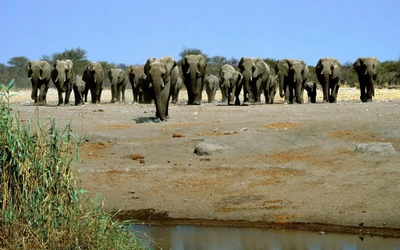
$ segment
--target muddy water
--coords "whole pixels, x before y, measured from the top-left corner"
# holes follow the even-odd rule
[[[366,250],[371,249],[375,250],[384,249],[400,250],[400,239],[396,238],[384,238],[376,236],[347,235],[345,234],[281,230],[253,228],[205,227],[183,226],[152,226],[134,225],[133,229],[145,245],[153,249],[174,249],[178,250],[189,249],[216,249],[220,250],[251,249],[275,250],[294,249],[310,249],[314,250],[327,249],[355,250],[362,249]]]

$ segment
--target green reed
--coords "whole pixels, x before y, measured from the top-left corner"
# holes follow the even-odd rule
[[[17,114],[13,114],[10,105],[10,91],[15,81],[11,81],[7,86],[0,84],[0,248],[11,249],[137,249],[141,247],[132,233],[127,230],[127,224],[116,222],[112,215],[105,213],[100,206],[94,204],[88,207],[95,207],[90,211],[84,211],[82,201],[85,191],[79,188],[76,165],[79,161],[80,146],[86,139],[72,133],[70,123],[62,130],[58,129],[53,118],[49,118],[49,125],[43,125],[27,120],[21,120]]]

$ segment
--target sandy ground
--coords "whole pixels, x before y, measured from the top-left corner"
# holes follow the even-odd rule
[[[181,92],[180,103],[170,105],[170,121],[155,123],[155,105],[130,104],[132,93],[128,90],[126,104],[109,104],[110,93],[105,89],[101,105],[88,104],[83,106],[56,107],[57,99],[56,90],[50,90],[46,107],[35,107],[29,97],[29,91],[21,91],[12,99],[13,109],[19,111],[21,119],[38,119],[43,123],[48,123],[47,117],[54,117],[60,127],[71,121],[73,130],[81,135],[88,135],[88,140],[82,148],[82,161],[78,166],[82,186],[93,196],[100,194],[106,211],[122,210],[120,217],[158,223],[177,223],[211,225],[257,226],[339,231],[396,236],[400,235],[400,217],[398,212],[400,205],[400,167],[399,154],[385,155],[385,151],[361,153],[354,150],[359,143],[388,142],[400,153],[400,90],[377,89],[373,103],[359,103],[359,89],[343,88],[339,90],[338,104],[321,103],[322,95],[318,93],[317,104],[285,105],[278,96],[275,105],[228,106],[215,103],[192,106],[185,105],[185,92]],[[218,149],[207,155],[196,155],[193,150],[201,142]]]

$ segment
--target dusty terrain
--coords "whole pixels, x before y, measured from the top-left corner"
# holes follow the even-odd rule
[[[109,91],[105,90],[101,105],[88,104],[83,106],[56,107],[57,99],[55,90],[51,90],[48,99],[48,106],[36,108],[29,97],[29,91],[20,92],[12,99],[14,110],[19,110],[21,119],[39,119],[44,123],[48,122],[47,117],[55,117],[60,128],[71,121],[73,130],[81,135],[88,135],[88,140],[82,148],[82,162],[77,165],[82,186],[93,196],[100,194],[106,211],[122,210],[121,217],[159,223],[189,223],[211,225],[216,224],[266,226],[371,233],[398,236],[400,231],[400,160],[399,153],[390,155],[384,152],[355,152],[356,145],[361,143],[388,142],[400,153],[400,90],[377,89],[373,103],[359,103],[359,90],[342,88],[339,92],[338,104],[321,103],[322,95],[318,93],[318,104],[284,105],[277,94],[275,105],[226,106],[215,103],[198,106],[184,106],[185,94],[181,92],[180,104],[170,104],[170,121],[159,123],[155,122],[155,105],[129,104],[132,99],[131,92],[126,92],[127,102],[123,104],[110,104]],[[193,150],[200,143],[206,143],[209,148],[218,149],[205,155],[196,155]]]

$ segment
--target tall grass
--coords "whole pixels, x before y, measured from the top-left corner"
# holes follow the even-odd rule
[[[103,212],[101,206],[96,206],[90,211],[83,211],[81,200],[85,191],[79,188],[75,164],[79,159],[79,148],[85,139],[71,132],[70,124],[61,130],[57,128],[54,119],[49,119],[49,127],[28,121],[21,122],[17,114],[11,113],[10,102],[10,90],[13,86],[13,80],[7,86],[0,84],[0,227],[0,248],[11,249],[136,249],[140,248],[134,235],[128,231],[126,225],[116,222],[112,216]]]

